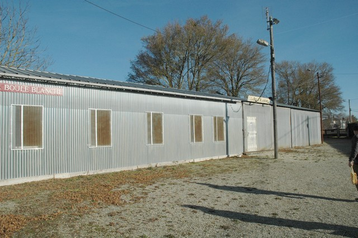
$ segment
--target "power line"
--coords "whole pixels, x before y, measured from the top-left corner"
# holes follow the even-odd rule
[[[335,75],[358,75],[358,73],[335,73]]]
[[[86,2],[92,5],[109,13],[123,19],[139,26],[143,27],[152,31],[157,32],[157,31],[151,28],[137,22],[133,21],[118,14],[109,10],[94,3],[90,1],[86,0],[83,0]]]
[[[343,16],[335,18],[334,18],[324,21],[318,23],[305,26],[300,27],[293,29],[281,32],[277,32],[276,34],[281,34],[290,32],[303,29],[311,27],[316,26],[323,24],[330,23],[328,22],[336,21],[341,19],[346,18],[353,16],[358,15],[358,13],[354,13],[352,14]]]

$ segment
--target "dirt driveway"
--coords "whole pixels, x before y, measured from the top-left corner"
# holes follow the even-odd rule
[[[354,202],[354,198],[358,197],[358,193],[349,181],[350,172],[347,161],[350,142],[346,139],[328,139],[323,145],[279,151],[279,158],[275,160],[271,152],[250,153],[247,157],[233,158],[186,164],[163,168],[156,168],[94,176],[81,177],[63,180],[53,180],[0,188],[0,236],[27,237],[358,237],[358,202]]]

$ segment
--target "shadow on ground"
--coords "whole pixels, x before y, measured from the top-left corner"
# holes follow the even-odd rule
[[[324,138],[324,143],[326,143],[330,146],[334,148],[344,154],[347,154],[347,161],[350,152],[351,146],[351,139],[349,138]]]
[[[237,192],[243,193],[247,193],[259,195],[272,195],[297,199],[300,199],[309,198],[327,200],[331,201],[344,202],[355,202],[352,200],[342,199],[326,197],[313,195],[306,194],[302,194],[285,192],[273,191],[258,189],[253,187],[237,186],[227,186],[223,185],[223,186],[213,184],[205,183],[198,183],[196,184],[203,185],[208,186],[208,187],[221,190]]]
[[[269,217],[250,214],[245,213],[235,212],[224,210],[218,210],[205,207],[201,206],[191,205],[183,205],[183,207],[198,210],[208,214],[222,217],[231,219],[238,220],[245,222],[261,224],[266,225],[278,226],[283,227],[281,226],[306,230],[321,230],[332,231],[331,235],[337,235],[349,237],[355,237],[358,233],[358,228],[341,225],[329,224],[318,222],[311,222],[303,221],[273,217]]]

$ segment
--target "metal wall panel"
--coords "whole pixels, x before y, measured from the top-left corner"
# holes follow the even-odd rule
[[[1,180],[62,174],[88,173],[97,171],[187,160],[222,157],[227,155],[228,151],[232,154],[241,154],[240,144],[241,120],[241,112],[235,102],[231,105],[220,102],[140,94],[75,87],[47,85],[45,87],[58,87],[63,88],[63,96],[54,96],[7,92],[0,92],[1,98],[1,114],[0,121],[2,138],[0,151],[1,157],[0,164]],[[33,150],[12,150],[10,143],[11,131],[10,127],[11,121],[10,113],[12,104],[29,105],[43,105],[43,130],[44,148]],[[111,109],[112,146],[93,148],[89,146],[89,109]],[[160,145],[147,145],[147,112],[158,112],[163,113],[164,125],[164,143]],[[230,115],[228,138],[230,138],[230,150],[227,141],[214,142],[213,129],[213,116],[220,116],[226,118],[226,114]],[[190,143],[189,115],[201,115],[203,120],[203,143]],[[24,82],[2,81],[6,83],[17,84],[25,84]],[[43,84],[32,83],[28,85],[41,87]]]
[[[248,116],[250,121],[252,118],[256,118],[256,132],[257,130],[256,142],[251,141],[251,143],[256,143],[256,147],[258,151],[263,150],[268,150],[273,149],[273,137],[272,110],[272,106],[263,104],[243,103],[244,117],[244,128],[245,148],[245,152],[249,151],[248,148],[252,146],[248,144],[249,142],[248,138],[249,138],[249,128],[247,124]]]
[[[243,134],[242,109],[242,104],[243,103],[239,102],[236,104],[226,104],[228,120],[228,123],[226,129],[227,136],[226,140],[228,143],[228,155],[240,155],[242,154],[244,150],[243,145]]]
[[[320,118],[318,112],[314,112],[299,110],[291,110],[292,136],[292,146],[294,147],[301,146],[305,146],[317,144],[321,144],[320,131]]]
[[[277,134],[278,147],[281,148],[290,148],[292,145],[291,121],[291,117],[290,110],[292,109],[287,108],[277,107]]]
[[[319,112],[300,110],[292,108],[277,107],[277,140],[279,148],[289,148],[299,146],[306,146],[320,143],[320,129]],[[245,153],[246,152],[250,151],[250,148],[256,148],[256,150],[273,150],[273,124],[272,105],[263,105],[248,103],[243,103],[244,107],[244,136]],[[257,135],[254,137],[257,141],[253,141],[250,137],[250,131],[248,131],[253,129],[246,123],[254,118],[257,121],[255,122]],[[251,145],[250,143],[255,143],[255,145]]]
[[[315,145],[323,143],[323,141],[321,141],[321,123],[320,116],[319,112],[314,112],[306,111],[306,112],[309,117],[309,130],[310,134],[309,145]]]

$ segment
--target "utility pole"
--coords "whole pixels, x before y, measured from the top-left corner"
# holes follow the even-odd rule
[[[278,154],[277,131],[277,113],[276,96],[277,98],[276,91],[275,68],[275,56],[274,45],[273,30],[273,26],[274,24],[278,24],[279,22],[277,19],[273,20],[272,16],[269,16],[268,7],[266,10],[266,15],[268,20],[270,33],[270,44],[271,64],[271,68],[272,86],[272,90],[273,110],[273,120],[274,140],[274,158],[276,159],[278,158]]]
[[[352,121],[351,112],[350,102],[350,99],[348,100],[349,108],[349,123],[353,122]]]
[[[321,143],[322,145],[324,141],[323,134],[323,126],[322,111],[322,106],[321,95],[320,80],[320,76],[318,71],[317,73],[316,76],[317,74],[318,86],[319,99],[320,113],[320,127],[321,133],[320,131],[321,135]]]
[[[271,69],[272,87],[272,91],[273,113],[273,123],[274,145],[274,158],[277,159],[278,157],[278,146],[277,139],[278,135],[277,130],[277,115],[276,94],[276,90],[275,69],[275,55],[274,48],[273,29],[273,25],[278,24],[279,20],[275,18],[272,18],[269,14],[268,8],[266,8],[267,27],[267,31],[268,29],[270,33],[270,44],[264,40],[260,39],[256,40],[258,44],[266,47],[270,45],[270,56]]]

